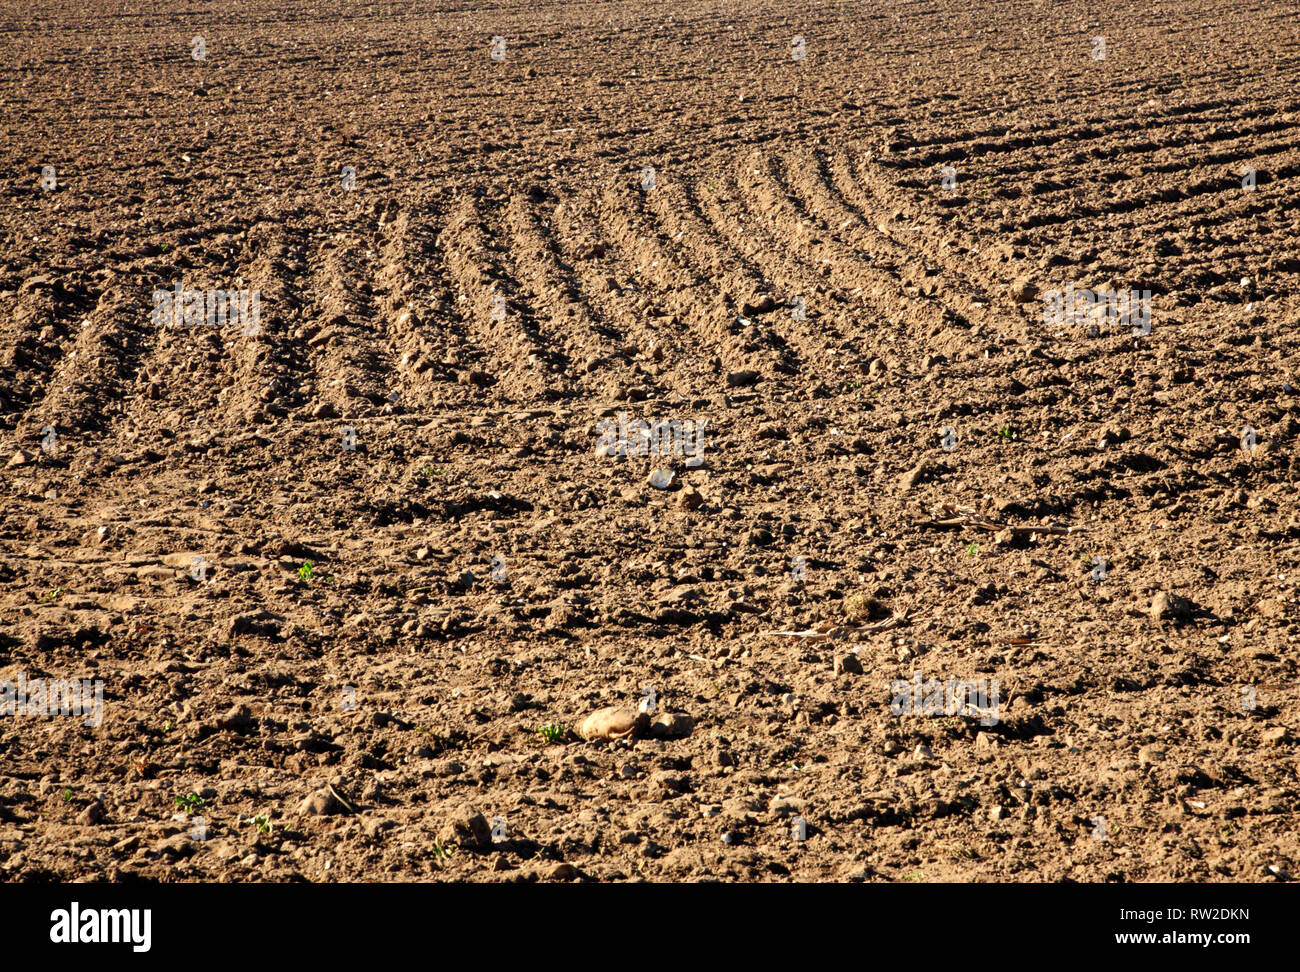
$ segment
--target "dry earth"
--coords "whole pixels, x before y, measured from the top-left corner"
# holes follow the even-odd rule
[[[1293,3],[1125,0],[1116,3],[776,2],[115,3],[57,0],[0,12],[0,680],[102,679],[103,721],[26,713],[0,718],[0,874],[6,880],[1281,881],[1300,873],[1297,815],[1297,326],[1300,305],[1300,9]],[[1043,293],[1067,287],[1151,291],[1151,328],[1045,322]],[[703,461],[601,454],[598,422],[705,422]],[[257,291],[260,328],[154,323],[155,289]],[[689,734],[590,742],[572,732],[596,708],[637,704],[650,685],[660,709],[693,717]],[[893,682],[996,679],[998,713],[895,713]]]

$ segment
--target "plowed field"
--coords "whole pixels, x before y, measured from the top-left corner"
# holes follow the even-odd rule
[[[3,880],[1285,881],[1300,872],[1296,450],[1300,412],[1300,7],[1244,0],[887,2],[175,3],[55,2],[0,11],[0,707],[0,868]],[[667,731],[590,741],[576,729],[597,708],[651,703],[655,714],[688,713]],[[1147,324],[1109,314],[1050,316],[1052,293],[1146,295]],[[30,686],[74,678],[101,686],[97,713],[43,712]],[[187,318],[187,292],[252,295],[258,317]]]

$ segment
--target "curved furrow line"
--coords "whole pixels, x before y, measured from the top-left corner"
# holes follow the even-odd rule
[[[824,223],[819,214],[803,213],[797,200],[786,194],[771,170],[771,159],[756,155],[733,166],[740,196],[752,216],[743,226],[731,221],[732,232],[746,228],[744,236],[768,235],[772,243],[765,247],[755,240],[756,252],[771,251],[797,254],[800,262],[783,261],[788,269],[776,271],[788,275],[793,265],[797,274],[803,268],[814,268],[835,293],[848,295],[851,300],[885,318],[896,312],[900,302],[915,309],[914,321],[932,337],[956,322],[956,316],[936,299],[937,283],[927,279],[932,269],[919,255],[903,254],[905,259],[888,266],[902,281],[890,291],[886,277],[874,269],[882,262],[880,253],[861,250],[840,240],[833,232],[819,232],[814,224]],[[810,310],[816,304],[805,296]]]
[[[101,435],[110,427],[112,417],[123,409],[131,379],[157,340],[151,317],[149,294],[131,284],[116,282],[103,293],[94,307],[84,318],[68,351],[50,374],[41,397],[32,403],[23,418],[23,423],[42,428],[51,425],[61,437],[67,431],[83,441]]]
[[[1070,135],[1071,130],[1078,131],[1084,128],[1076,122],[1061,120],[1059,128],[1039,128],[1032,134],[1018,134],[1016,129],[1003,124],[971,130],[959,130],[928,138],[913,139],[908,144],[917,149],[935,147],[948,148],[961,143],[987,141],[992,145],[1010,151],[1020,148],[1036,147],[1042,144],[1053,144]],[[1247,104],[1248,99],[1219,99],[1187,105],[1169,106],[1160,117],[1189,121],[1207,120],[1194,113],[1207,113],[1222,109],[1235,109]],[[967,113],[983,122],[988,122],[987,106],[973,106]],[[1014,105],[1008,105],[1004,110],[1019,110],[1040,105],[1038,99],[1029,99]],[[1146,125],[1138,122],[1123,123],[1125,130],[1143,129]],[[959,116],[955,113],[948,117],[947,130]]]
[[[624,315],[620,289],[608,270],[618,262],[610,256],[611,244],[602,234],[597,189],[584,189],[558,205],[554,212],[555,227],[560,231],[551,237],[558,261],[572,269],[580,295],[590,309],[592,334],[584,369],[600,369],[606,366],[608,357],[623,340],[624,331],[619,319]]]
[[[703,392],[716,386],[717,375],[703,363],[715,356],[723,362],[733,358],[729,323],[735,319],[728,309],[728,300],[710,270],[695,264],[689,251],[671,238],[657,222],[653,204],[672,205],[667,202],[677,187],[675,181],[661,178],[651,191],[630,190],[617,183],[605,187],[600,200],[601,227],[621,258],[615,263],[632,267],[639,293],[632,295],[632,313],[643,322],[647,343],[654,341],[657,356],[666,357],[668,365],[679,364],[681,371],[690,376],[693,389]]]
[[[439,241],[457,291],[455,313],[463,322],[470,346],[466,355],[479,358],[480,367],[464,372],[462,378],[466,383],[491,389],[491,394],[506,403],[530,402],[546,397],[553,379],[544,367],[545,348],[539,336],[535,316],[520,287],[505,268],[502,253],[501,234],[487,221],[495,204],[480,196],[477,201],[464,194],[453,205]]]
[[[1283,185],[1273,182],[1262,184],[1253,191],[1244,189],[1239,183],[1222,187],[1219,204],[1208,213],[1200,196],[1159,203],[1142,208],[1126,208],[1125,212],[1116,214],[1093,227],[1090,236],[1103,229],[1106,234],[1133,232],[1147,234],[1164,232],[1166,227],[1176,224],[1181,231],[1222,226],[1236,220],[1265,218],[1285,212],[1287,207],[1293,205],[1300,194],[1300,186]],[[1058,233],[1075,225],[1069,221],[1057,221],[1050,224],[1028,227],[1025,231],[1030,238]]]
[[[779,200],[766,183],[752,172],[755,162],[737,162],[720,180],[721,186],[701,192],[701,208],[721,235],[763,271],[779,304],[776,311],[760,315],[746,330],[752,342],[754,331],[778,353],[777,370],[788,371],[798,357],[830,373],[848,370],[851,376],[865,370],[882,336],[878,323],[899,312],[899,302],[916,307],[915,319],[930,330],[942,320],[937,308],[911,300],[897,288],[888,293],[876,286],[882,281],[872,256],[816,234],[808,221],[801,220],[788,201]],[[801,298],[805,320],[795,320],[796,298]],[[734,212],[727,210],[730,197],[735,198]],[[901,333],[894,336],[908,341],[911,334]]]
[[[281,241],[288,233],[282,220],[269,218],[248,230],[245,251],[249,257],[230,280],[220,281],[221,289],[244,289],[258,293],[260,335],[243,334],[239,321],[222,327],[165,322],[155,327],[155,341],[137,367],[111,435],[119,442],[137,442],[142,431],[163,427],[175,431],[187,426],[210,431],[214,426],[243,433],[251,424],[268,421],[268,415],[284,414],[283,397],[298,387],[298,360],[274,360],[268,352],[278,345],[290,345],[283,293],[294,273],[287,265],[273,270],[286,252]],[[158,289],[173,289],[177,279],[187,291],[209,283],[192,275],[156,281]]]
[[[1300,147],[1300,141],[1287,141],[1280,144],[1252,145],[1241,151],[1211,153],[1191,159],[1178,159],[1111,170],[1113,178],[1103,179],[1109,185],[1131,190],[1147,187],[1150,192],[1168,192],[1170,177],[1174,177],[1174,188],[1187,181],[1194,187],[1210,179],[1222,179],[1225,190],[1240,182],[1241,172],[1247,166],[1268,172],[1267,160]],[[1040,167],[1041,172],[1050,173],[1048,178],[1031,184],[1029,191],[1008,185],[1012,180],[1000,173],[986,177],[993,181],[992,194],[1004,200],[1008,208],[1038,207],[1064,200],[1072,203],[1079,192],[1094,189],[1098,180],[1098,175],[1060,178],[1059,172],[1087,164],[1087,160],[1080,160]],[[899,184],[901,188],[916,190],[932,190],[938,182],[937,178],[926,182],[909,180]],[[977,169],[965,169],[958,174],[959,181],[974,182],[982,173]]]
[[[1180,206],[1205,205],[1201,197],[1243,192],[1240,180],[1226,177],[1203,180],[1195,184],[1159,189],[1153,188],[1141,193],[1102,203],[1081,202],[1062,212],[1035,212],[1020,219],[1007,221],[1011,232],[1026,232],[1044,227],[1053,227],[1081,220],[1101,220],[1132,213],[1140,213],[1150,219],[1167,220],[1171,214],[1178,214]],[[1291,179],[1300,176],[1300,163],[1294,163],[1270,172],[1273,180]]]
[[[1241,112],[1198,116],[1143,115],[1131,121],[1115,122],[1108,119],[1103,123],[1081,122],[995,141],[972,141],[962,146],[960,138],[944,139],[938,151],[886,155],[880,160],[886,167],[900,171],[920,170],[959,161],[1007,156],[1019,151],[1050,146],[1055,149],[1063,145],[1082,145],[1132,134],[1133,143],[1116,147],[1114,152],[1131,155],[1203,144],[1209,141],[1228,141],[1241,137],[1257,136],[1294,127],[1294,123],[1283,118],[1259,123],[1243,134],[1239,127],[1210,134],[1197,130],[1162,140],[1151,136],[1163,127],[1172,126],[1241,125]],[[1082,164],[1111,151],[1109,146],[1076,150],[1071,157]],[[1283,107],[1268,106],[1265,113],[1270,116],[1285,115],[1300,108],[1300,102]],[[1051,162],[1058,167],[1065,167],[1071,159],[1054,153]],[[1009,174],[1019,174],[1019,170],[1011,169]]]
[[[374,304],[385,332],[384,352],[392,386],[398,397],[392,404],[395,410],[406,410],[439,402],[445,382],[458,380],[454,361],[448,354],[461,343],[448,314],[452,299],[448,283],[430,255],[436,250],[433,225],[413,218],[404,210],[380,226],[375,244],[380,263],[375,279]]]
[[[756,264],[730,244],[707,219],[698,201],[699,189],[715,177],[709,175],[696,178],[694,186],[680,179],[667,178],[643,199],[640,211],[650,222],[650,231],[675,244],[678,263],[697,279],[717,291],[718,299],[701,308],[699,320],[726,331],[731,323],[740,298],[765,290],[768,285],[763,273]]]
[[[1193,159],[1181,158],[1164,161],[1138,161],[1138,157],[1164,151],[1170,145],[1152,143],[1120,144],[1103,152],[1099,149],[1041,162],[1030,162],[1020,166],[999,166],[990,171],[981,166],[982,159],[967,160],[957,169],[960,182],[983,178],[993,183],[992,191],[1003,198],[1022,199],[1026,194],[1023,189],[1010,190],[1012,183],[1038,175],[1046,176],[1042,183],[1055,187],[1047,191],[1033,193],[1034,199],[1049,200],[1094,187],[1098,179],[1097,172],[1075,177],[1064,177],[1060,174],[1089,167],[1101,160],[1112,160],[1122,167],[1112,170],[1110,183],[1130,183],[1149,176],[1187,173],[1193,168],[1244,166],[1253,160],[1287,151],[1300,143],[1285,137],[1276,141],[1256,142],[1237,149],[1198,154]],[[898,184],[901,188],[928,190],[934,187],[939,178],[936,172],[931,178],[902,180]],[[1183,145],[1203,145],[1207,139],[1189,138]],[[1289,123],[1276,128],[1289,134],[1298,127]],[[1248,136],[1233,136],[1233,142]]]
[[[0,353],[0,423],[12,427],[19,419],[22,412],[33,405],[63,362],[75,341],[73,316],[84,311],[91,296],[79,288],[71,289],[61,280],[42,275],[26,279],[14,294],[12,305],[7,298],[0,302],[0,316],[13,323],[14,342]]]
[[[948,251],[960,254],[964,277],[977,285],[982,277],[984,293],[988,294],[992,328],[1000,332],[1013,332],[1019,328],[1018,319],[997,314],[994,300],[1003,293],[1007,283],[1021,275],[1014,263],[1010,268],[994,254],[977,233],[949,224],[940,229],[933,225],[936,219],[935,211],[918,205],[906,194],[897,192],[892,183],[880,173],[871,171],[869,159],[864,154],[837,150],[823,156],[829,188],[849,209],[857,214],[865,226],[872,228],[895,247],[903,250],[920,246],[926,234],[935,235],[942,232],[949,238]],[[900,219],[913,221],[914,225],[900,223]],[[956,255],[946,258],[955,262]]]
[[[373,250],[368,249],[369,233],[344,231],[314,241],[309,254],[309,319],[301,329],[300,338],[306,341],[308,364],[312,372],[313,417],[320,418],[364,416],[385,403],[392,392],[373,327],[374,307],[370,296],[374,277]]]
[[[920,259],[898,246],[895,241],[848,203],[838,191],[825,154],[814,148],[796,155],[792,165],[782,160],[767,169],[779,189],[791,197],[804,213],[813,213],[828,233],[853,240],[854,247],[899,267],[913,261],[912,272],[926,296],[938,296],[955,315],[974,325],[993,325],[986,288],[968,278],[966,258],[953,255],[952,241],[942,239]],[[874,288],[883,300],[896,300],[897,278],[892,274],[880,274]],[[931,261],[942,268],[942,274],[931,274]]]
[[[562,260],[556,249],[552,230],[544,217],[535,212],[525,195],[513,194],[507,204],[504,219],[509,236],[508,250],[515,267],[515,276],[531,295],[533,309],[549,322],[545,333],[539,328],[539,338],[545,349],[541,356],[554,370],[570,371],[574,359],[585,354],[586,348],[596,338],[597,318],[593,309],[584,300],[573,268]],[[552,223],[556,217],[552,210],[548,220]]]

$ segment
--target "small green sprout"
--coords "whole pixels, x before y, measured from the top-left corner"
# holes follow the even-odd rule
[[[57,587],[45,592],[44,599],[50,602],[54,602],[64,593],[64,589],[61,587]]]
[[[163,723],[162,730],[164,733],[171,732],[174,728],[173,724],[171,720],[167,720]]]
[[[550,723],[537,727],[536,731],[543,739],[546,743],[554,743],[562,741],[567,733],[567,728],[561,725]]]
[[[251,821],[262,834],[270,835],[271,831],[270,819],[269,814],[261,813],[251,818]]]
[[[299,568],[298,573],[301,579],[309,583],[314,578],[314,563],[308,559]]]
[[[456,849],[456,845],[449,843],[444,845],[437,842],[432,843],[432,854],[435,860],[445,860],[450,858]]]
[[[197,810],[202,808],[206,805],[206,801],[196,793],[190,793],[182,797],[182,796],[175,797],[175,803],[187,814],[191,814]]]
[[[1009,441],[1014,441],[1018,440],[1018,432],[1010,426],[1004,426],[999,429],[999,436]]]
[[[965,549],[966,556],[970,557],[974,557],[978,555],[980,550],[980,544],[976,542],[970,542]]]
[[[71,802],[73,795],[73,791],[70,789],[65,789],[63,796],[63,800],[66,802]]]

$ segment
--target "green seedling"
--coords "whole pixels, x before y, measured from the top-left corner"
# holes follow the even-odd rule
[[[552,723],[548,723],[537,728],[536,731],[543,739],[546,743],[556,743],[562,741],[566,735],[568,731],[566,727]]]
[[[301,565],[298,571],[300,578],[309,583],[314,577],[314,565],[312,561],[308,560]]]
[[[168,720],[163,723],[162,730],[165,733],[172,731],[174,727],[171,720]]]
[[[268,814],[262,813],[251,818],[251,822],[262,834],[271,835],[271,830],[270,819]]]
[[[1004,426],[999,429],[999,436],[1009,441],[1014,441],[1018,440],[1018,432],[1010,426]]]
[[[46,592],[44,596],[44,599],[50,602],[56,601],[62,594],[64,592],[62,587],[57,587]]]
[[[187,814],[191,814],[197,810],[202,808],[206,805],[206,801],[195,793],[191,793],[184,796],[179,796],[175,797],[175,803]]]
[[[449,859],[456,849],[456,845],[449,843],[445,845],[435,842],[432,845],[432,854],[434,859],[439,861]]]
[[[73,791],[70,789],[65,789],[63,796],[63,800],[66,802],[71,802],[73,795]]]
[[[970,542],[965,549],[966,556],[970,557],[974,557],[978,555],[980,550],[980,544],[975,542]]]

